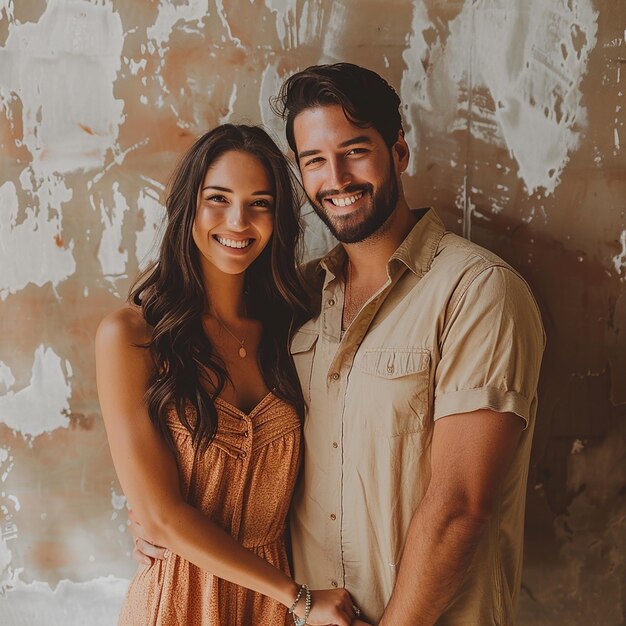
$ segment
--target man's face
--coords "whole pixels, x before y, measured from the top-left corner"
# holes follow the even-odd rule
[[[398,178],[401,168],[388,147],[379,132],[372,128],[362,128],[349,121],[340,105],[329,105],[308,109],[297,115],[294,121],[294,134],[300,171],[305,191],[315,210],[337,240],[343,243],[356,243],[369,237],[380,229],[395,209],[398,201]]]

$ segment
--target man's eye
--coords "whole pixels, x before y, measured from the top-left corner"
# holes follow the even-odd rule
[[[348,155],[353,155],[362,154],[367,152],[367,149],[363,148],[352,148],[348,153]]]
[[[322,162],[323,159],[320,157],[315,157],[305,162],[305,166],[315,165],[321,162]]]

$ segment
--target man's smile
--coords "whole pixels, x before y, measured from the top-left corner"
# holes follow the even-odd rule
[[[342,207],[348,206],[353,204],[363,196],[363,192],[358,193],[347,197],[331,197],[326,199],[332,202],[335,206]]]

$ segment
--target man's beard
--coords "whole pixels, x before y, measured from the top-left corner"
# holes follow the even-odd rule
[[[329,190],[318,193],[314,201],[309,198],[316,213],[328,228],[333,236],[341,243],[348,244],[360,242],[372,236],[384,225],[395,209],[398,201],[398,186],[394,170],[390,168],[389,176],[374,195],[372,184],[350,185],[341,191]],[[355,194],[360,192],[369,197],[369,201],[359,209],[345,215],[333,215],[325,209],[324,198],[329,196],[348,193]]]

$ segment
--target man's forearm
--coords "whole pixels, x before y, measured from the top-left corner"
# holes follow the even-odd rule
[[[436,622],[458,589],[470,564],[486,523],[486,518],[457,511],[446,511],[442,503],[425,498],[416,511],[410,525],[395,586],[389,603],[378,626],[430,626]]]

